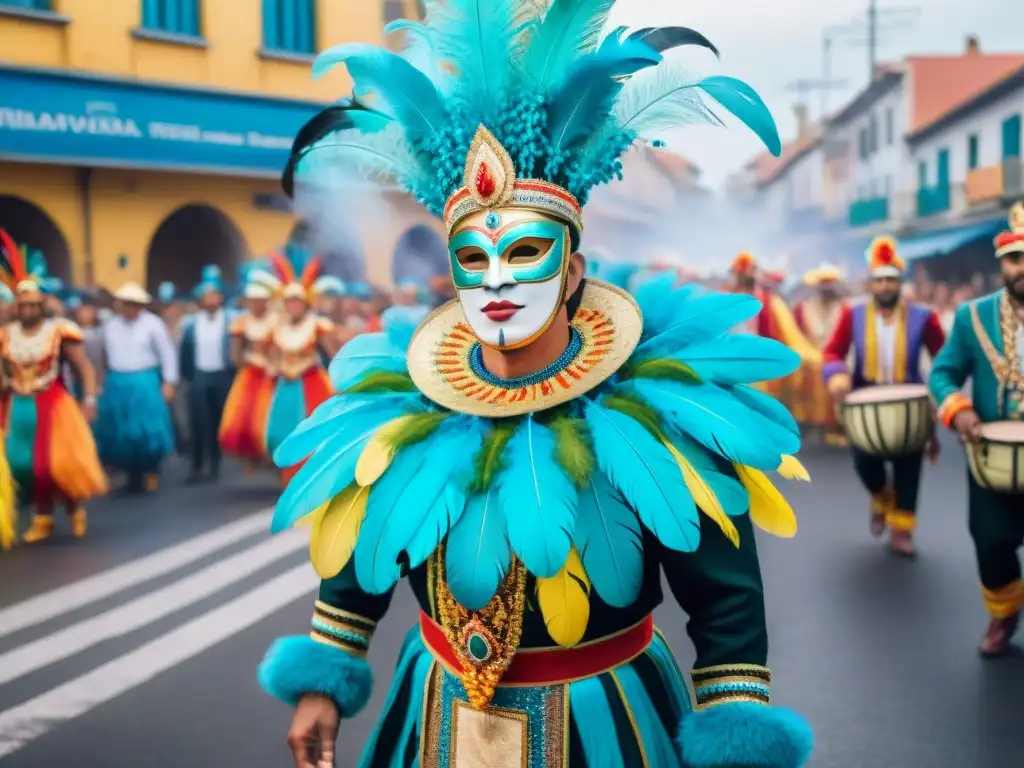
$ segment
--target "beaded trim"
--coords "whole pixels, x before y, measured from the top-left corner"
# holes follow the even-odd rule
[[[377,624],[369,619],[333,607],[318,600],[314,608],[311,636],[316,641],[339,648],[357,657],[364,657],[368,650],[369,644]]]
[[[697,707],[702,709],[724,703],[735,702],[742,702],[768,704],[770,700],[771,673],[769,668],[756,665],[737,664],[712,667],[693,671],[692,676]]]
[[[468,361],[474,373],[490,385],[507,389],[517,389],[536,385],[562,372],[576,359],[584,344],[582,333],[576,327],[570,326],[571,336],[569,345],[559,358],[542,370],[530,375],[512,379],[504,379],[488,372],[484,366],[483,359],[482,345],[478,342],[471,349]]]

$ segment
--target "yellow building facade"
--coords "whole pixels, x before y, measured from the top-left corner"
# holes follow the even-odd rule
[[[0,0],[0,224],[20,242],[45,252],[52,273],[77,285],[117,286],[130,279],[152,287],[167,279],[188,290],[206,263],[220,264],[229,279],[241,262],[287,243],[297,224],[278,182],[296,131],[322,107],[347,92],[349,83],[342,67],[314,83],[309,69],[316,52],[342,42],[359,41],[381,44],[385,22],[419,10],[410,0]],[[405,203],[389,231],[360,231],[361,277],[384,288],[393,281],[392,256],[399,240],[410,227],[436,228],[436,222],[414,205]]]

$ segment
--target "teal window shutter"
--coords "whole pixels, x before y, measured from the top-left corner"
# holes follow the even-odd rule
[[[199,0],[142,0],[142,26],[147,29],[174,34],[193,36],[200,36],[200,23]]]
[[[1003,122],[1002,129],[1002,156],[1004,160],[1014,158],[1020,158],[1022,155],[1022,128],[1021,115],[1017,114],[1008,118]]]
[[[949,149],[943,149],[938,152],[937,161],[937,182],[936,186],[941,187],[947,187],[949,184]]]
[[[47,11],[51,10],[51,4],[50,0],[0,0],[0,6],[11,6],[43,11]]]
[[[263,16],[264,46],[266,49],[308,54],[316,53],[316,31],[315,0],[262,0]]]
[[[979,166],[979,138],[977,134],[971,134],[968,139],[968,170],[971,171],[976,170]]]
[[[921,161],[918,166],[918,188],[923,189],[927,188],[927,162]]]

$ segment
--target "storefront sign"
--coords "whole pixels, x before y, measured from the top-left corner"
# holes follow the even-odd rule
[[[284,168],[296,132],[320,108],[317,104],[70,75],[54,72],[0,67],[0,159],[20,159],[98,167],[113,166],[274,177]]]

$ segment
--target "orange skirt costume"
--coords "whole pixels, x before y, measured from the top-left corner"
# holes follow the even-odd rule
[[[50,511],[55,500],[62,500],[75,504],[106,492],[107,480],[99,459],[93,434],[78,404],[60,380],[61,346],[64,341],[82,342],[82,331],[71,321],[50,319],[30,336],[23,333],[18,323],[10,325],[0,331],[0,351],[11,372],[10,393],[4,397],[0,413],[0,422],[5,432],[5,449],[13,477],[21,489],[43,514]]]
[[[219,442],[224,452],[253,462],[269,460],[267,433],[270,408],[275,386],[275,375],[268,357],[276,317],[269,314],[262,318],[247,314],[233,320],[230,332],[232,336],[244,339],[245,349],[242,368],[238,371],[228,395],[223,413],[218,435]]]

